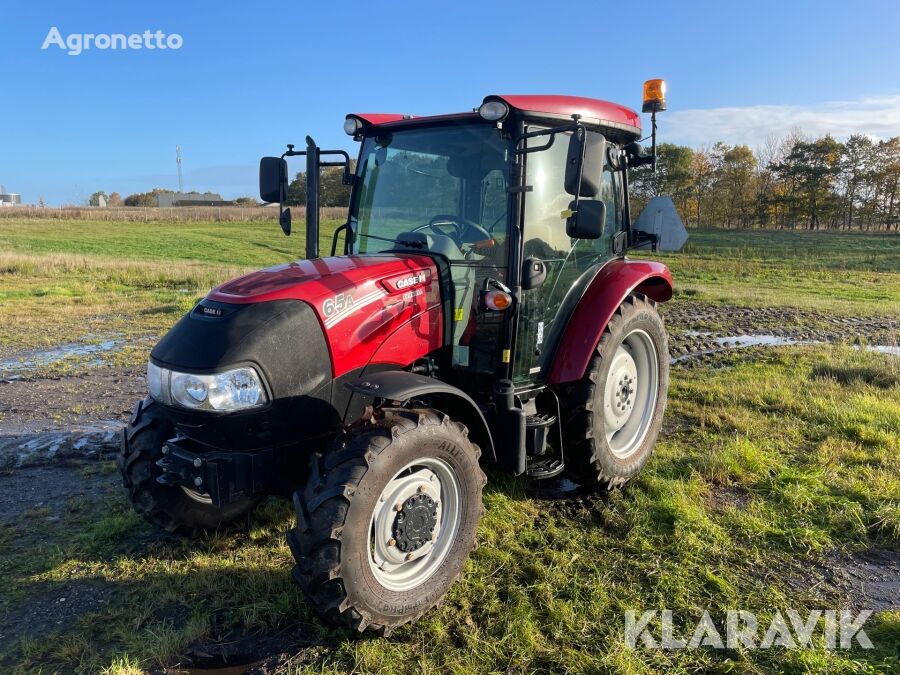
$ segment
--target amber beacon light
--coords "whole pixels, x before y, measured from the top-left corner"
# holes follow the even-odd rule
[[[664,79],[651,79],[646,81],[643,86],[643,101],[642,112],[646,113],[649,112],[653,113],[667,110],[665,97],[666,93],[666,84]]]

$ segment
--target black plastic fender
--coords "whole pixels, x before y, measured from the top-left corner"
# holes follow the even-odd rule
[[[467,426],[471,439],[481,447],[483,456],[489,456],[495,463],[497,459],[493,438],[486,420],[480,408],[470,396],[460,389],[435,378],[399,370],[392,370],[371,374],[359,379],[348,382],[345,386],[357,395],[371,399],[384,399],[390,401],[405,402],[413,398],[428,396],[432,401],[434,407]]]

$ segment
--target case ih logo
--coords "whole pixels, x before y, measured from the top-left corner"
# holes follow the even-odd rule
[[[402,290],[425,284],[429,281],[431,276],[430,271],[426,269],[414,273],[388,279],[383,281],[383,285],[391,292]]]

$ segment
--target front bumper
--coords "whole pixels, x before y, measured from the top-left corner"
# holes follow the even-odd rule
[[[204,495],[208,495],[215,507],[222,507],[240,498],[272,493],[280,491],[284,478],[284,455],[273,449],[259,450],[251,452],[216,451],[203,451],[187,438],[179,436],[166,441],[162,449],[163,457],[155,463],[163,470],[156,480],[163,485],[182,486]]]

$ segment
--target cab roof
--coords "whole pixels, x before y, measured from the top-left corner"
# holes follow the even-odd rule
[[[532,117],[561,121],[571,121],[573,115],[579,115],[583,124],[617,129],[621,132],[639,137],[641,133],[641,121],[637,112],[622,105],[598,99],[563,95],[542,95],[520,94],[518,95],[490,95],[485,97],[484,101],[501,101],[507,104],[511,109]],[[457,119],[478,118],[477,112],[468,112],[420,117],[407,114],[377,113],[354,113],[347,117],[356,117],[373,126],[391,125],[415,122],[426,122]]]

